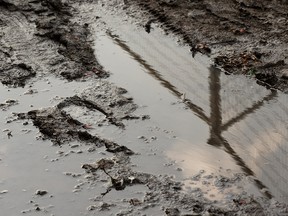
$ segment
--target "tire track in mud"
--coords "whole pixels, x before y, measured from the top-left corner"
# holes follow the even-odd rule
[[[97,62],[87,38],[89,31],[85,25],[82,26],[70,21],[71,15],[69,11],[72,9],[57,1],[50,2],[43,0],[38,0],[31,3],[27,1],[8,3],[5,0],[0,2],[1,11],[0,18],[2,25],[1,46],[5,48],[7,55],[2,56],[5,57],[0,60],[3,73],[0,76],[1,80],[4,80],[4,84],[19,86],[23,86],[27,80],[36,74],[41,75],[46,75],[53,74],[62,76],[68,80],[72,80],[82,78],[88,74],[100,78],[107,77],[108,75]],[[34,71],[29,70],[21,71],[16,65],[21,63],[26,65]],[[14,73],[6,73],[8,67],[14,69]]]
[[[86,26],[79,26],[78,24],[70,22],[71,14],[70,12],[71,8],[59,1],[36,0],[32,2],[26,1],[16,1],[12,3],[4,1],[0,2],[1,11],[0,18],[4,32],[1,39],[1,47],[5,48],[2,52],[4,58],[0,68],[3,72],[0,75],[1,83],[11,86],[24,86],[28,80],[37,75],[48,75],[53,74],[60,75],[69,80],[79,79],[89,73],[92,78],[94,73],[97,77],[107,77],[108,73],[102,70],[102,67],[98,64],[87,38],[89,31]],[[125,93],[122,89],[117,91],[110,93],[110,104],[105,103],[105,106],[117,110],[116,114],[106,111],[95,103],[76,96],[66,99],[60,103],[56,107],[45,110],[30,111],[26,114],[22,113],[17,115],[21,119],[32,119],[35,126],[39,128],[40,132],[45,136],[52,140],[55,144],[62,144],[72,139],[76,139],[88,142],[97,143],[99,138],[79,129],[85,129],[85,125],[65,113],[62,109],[68,106],[75,105],[81,106],[96,110],[104,114],[109,122],[119,127],[124,127],[124,124],[120,122],[122,118],[130,119],[129,113],[136,108],[131,99],[120,97],[120,92]],[[108,151],[114,152],[121,151],[133,152],[122,146],[118,147],[116,143],[99,140],[106,145]],[[105,90],[106,96],[104,95],[106,102],[108,92],[115,87],[104,84],[108,89]],[[127,108],[124,115],[118,116],[123,111],[123,107]]]
[[[20,113],[16,114],[16,118],[8,123],[17,120],[32,120],[34,126],[38,128],[43,135],[43,139],[49,139],[56,145],[61,145],[66,144],[74,140],[78,140],[87,144],[93,144],[97,147],[105,146],[107,151],[114,153],[123,152],[128,155],[135,154],[131,150],[124,146],[121,146],[114,142],[99,138],[98,136],[93,135],[88,131],[94,126],[87,125],[72,117],[65,109],[71,107],[76,106],[84,108],[85,107],[94,112],[99,112],[104,115],[108,124],[114,125],[123,130],[126,126],[120,120],[127,119],[140,119],[140,117],[131,115],[131,114],[137,107],[132,100],[122,95],[127,92],[125,90],[111,85],[107,82],[101,81],[102,85],[95,86],[90,88],[86,88],[84,91],[77,95],[70,97],[64,99],[54,107],[37,110],[33,110],[26,113]],[[100,93],[105,91],[104,96]]]
[[[1,37],[2,46],[1,50],[5,59],[0,63],[3,71],[0,75],[0,78],[3,84],[15,86],[24,86],[31,77],[36,76],[36,70],[39,77],[43,74],[48,75],[53,74],[60,75],[69,80],[79,79],[87,75],[92,78],[103,78],[107,77],[108,73],[102,70],[95,57],[94,52],[87,38],[90,33],[86,25],[82,26],[76,23],[70,21],[73,12],[72,8],[58,0],[52,1],[41,0],[29,1],[17,1],[13,2],[1,0],[0,5],[1,9],[0,13],[0,17],[4,33]],[[127,98],[121,95],[127,92],[123,89],[117,88],[105,82],[102,82],[93,88],[98,92],[94,92],[88,89],[80,97],[76,96],[65,99],[55,107],[42,110],[36,110],[26,113],[18,113],[19,119],[32,119],[34,123],[40,130],[44,136],[49,137],[55,144],[62,144],[72,139],[76,139],[88,142],[95,142],[98,138],[86,132],[79,131],[80,128],[84,130],[86,126],[82,123],[74,119],[61,109],[74,105],[95,110],[105,115],[108,122],[118,127],[124,128],[123,119],[139,119],[140,117],[131,115],[136,107],[131,98]],[[128,151],[124,146],[115,147],[117,144],[110,145],[106,143],[108,151],[116,152],[119,151]],[[12,74],[10,68],[17,71]]]

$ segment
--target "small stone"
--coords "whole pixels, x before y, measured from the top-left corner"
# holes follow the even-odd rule
[[[48,192],[44,190],[38,190],[34,193],[37,195],[43,196],[47,194]]]
[[[139,199],[135,198],[131,198],[133,199],[130,199],[129,203],[134,206],[141,205],[142,203]]]
[[[150,119],[150,116],[148,115],[144,115],[140,117],[142,118],[140,119],[145,120]]]
[[[86,150],[89,152],[93,152],[97,149],[94,147],[90,147]]]
[[[76,148],[80,146],[79,144],[74,144],[76,145],[72,145],[71,148]]]
[[[8,193],[8,190],[2,190],[1,192],[0,190],[0,194],[4,194]]]
[[[87,208],[88,211],[92,211],[96,209],[96,206],[92,205]]]

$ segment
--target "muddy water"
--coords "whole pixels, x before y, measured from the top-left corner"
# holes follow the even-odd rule
[[[160,174],[169,173],[180,179],[188,179],[192,175],[202,170],[208,173],[214,173],[225,175],[241,172],[248,176],[246,187],[255,194],[261,193],[268,197],[274,197],[279,200],[287,202],[288,198],[286,190],[288,176],[287,159],[287,126],[284,122],[288,119],[287,96],[277,92],[268,90],[256,84],[254,80],[241,76],[234,75],[226,76],[217,69],[210,65],[209,60],[199,55],[193,60],[187,48],[176,44],[175,39],[165,36],[157,28],[149,35],[139,29],[127,30],[123,26],[114,31],[97,35],[95,50],[98,58],[105,69],[112,73],[110,80],[118,85],[126,88],[137,104],[143,105],[137,110],[142,114],[149,114],[151,118],[148,122],[135,124],[127,122],[128,126],[125,132],[117,138],[130,148],[138,151],[142,154],[133,160],[140,170]],[[209,197],[220,198],[216,193]],[[136,138],[140,138],[140,142]]]
[[[96,34],[95,45],[96,54],[103,66],[112,73],[110,80],[119,86],[124,87],[139,106],[135,114],[151,116],[149,120],[130,120],[125,122],[126,130],[110,125],[92,128],[89,132],[108,138],[128,147],[139,154],[131,157],[133,169],[158,175],[174,175],[176,180],[183,180],[187,191],[200,187],[205,188],[201,183],[193,180],[198,173],[232,176],[240,172],[248,176],[242,188],[234,188],[236,193],[245,190],[257,195],[262,194],[269,197],[274,196],[279,200],[287,202],[286,183],[288,178],[287,163],[287,96],[280,93],[272,92],[254,84],[254,81],[240,76],[226,76],[210,65],[209,59],[199,56],[192,60],[188,47],[183,47],[177,44],[174,38],[165,35],[155,27],[149,35],[133,25],[120,25],[119,20],[103,17],[112,32]],[[12,112],[22,112],[56,105],[64,98],[72,95],[95,83],[65,82],[63,80],[43,78],[32,83],[32,88],[8,89],[0,84],[0,104],[12,98],[20,103],[0,112],[1,143],[0,150],[0,207],[2,215],[21,215],[21,211],[30,215],[39,215],[36,209],[39,207],[44,215],[108,215],[106,211],[88,212],[87,207],[94,204],[100,193],[106,190],[108,182],[98,185],[88,184],[81,164],[95,162],[98,158],[114,156],[100,149],[93,153],[88,152],[88,147],[76,142],[60,147],[51,146],[51,142],[39,140],[38,130],[29,122],[24,128],[23,121],[8,122],[13,116]],[[117,204],[109,214],[113,215],[129,205],[122,202],[131,198],[143,198],[147,188],[141,185],[130,187],[122,191],[113,190],[104,197],[103,202]],[[104,116],[71,106],[65,110],[84,123],[94,124]],[[211,184],[206,189],[208,199],[228,198]],[[164,212],[156,207],[147,210],[147,215],[160,215]],[[37,189],[48,191],[48,195],[42,196],[34,195]]]
[[[233,164],[231,159],[222,151],[206,144],[209,134],[209,129],[208,125],[190,111],[187,108],[180,97],[175,96],[174,91],[181,92],[173,86],[173,91],[164,87],[159,81],[149,74],[152,71],[146,71],[145,67],[138,62],[118,45],[114,43],[112,38],[105,36],[99,37],[99,48],[95,47],[100,62],[105,66],[105,68],[113,73],[110,80],[118,85],[126,88],[131,96],[134,98],[136,103],[141,105],[139,110],[143,114],[147,114],[151,117],[151,121],[147,124],[143,123],[147,128],[147,132],[140,130],[142,126],[135,128],[134,124],[124,133],[132,133],[141,139],[142,136],[146,137],[149,141],[153,142],[155,147],[160,148],[159,151],[164,151],[171,156],[171,160],[177,160],[177,153],[172,150],[168,150],[170,144],[176,143],[170,147],[181,145],[185,149],[195,150],[190,152],[190,156],[201,157],[205,155],[202,151],[211,153],[211,156],[214,155],[216,162],[215,167],[210,161],[212,157],[207,156],[193,164],[188,172],[194,172],[200,169],[209,169],[209,171],[216,171],[219,166],[218,161],[223,160],[227,166],[224,168],[231,169],[236,168]],[[160,137],[165,137],[171,141],[159,141]],[[155,173],[159,172],[158,167],[151,164],[151,168],[156,168]],[[152,66],[148,65],[153,71]],[[152,137],[156,138],[155,142]]]
[[[56,105],[63,97],[72,96],[77,92],[85,87],[88,83],[67,82],[50,77],[31,84],[32,88],[27,87],[23,88],[8,88],[0,85],[1,97],[1,103],[10,99],[17,100],[19,104],[10,107],[0,113],[1,142],[0,151],[0,171],[1,169],[0,182],[0,201],[1,215],[20,215],[24,213],[31,215],[40,215],[35,209],[38,207],[48,215],[73,215],[76,211],[78,216],[86,214],[86,209],[90,202],[89,198],[94,197],[94,192],[89,192],[87,185],[81,183],[79,176],[83,175],[83,171],[80,164],[94,161],[96,156],[87,155],[85,152],[87,147],[80,145],[76,148],[69,147],[78,144],[73,142],[68,146],[63,146],[60,150],[58,147],[54,147],[50,141],[44,141],[37,139],[40,135],[38,131],[29,120],[24,127],[23,121],[9,123],[5,123],[13,118],[13,112],[22,112],[34,109],[39,109]],[[44,190],[49,193],[42,197],[34,194],[38,190]],[[82,189],[86,191],[83,195],[79,193]],[[6,134],[11,131],[12,137]],[[79,199],[84,201],[79,203]],[[71,177],[72,173],[75,177]]]

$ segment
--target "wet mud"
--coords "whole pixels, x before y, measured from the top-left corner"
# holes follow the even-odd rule
[[[0,0],[0,80],[2,84],[0,102],[2,140],[4,144],[0,148],[0,164],[6,174],[0,181],[0,197],[10,208],[1,207],[6,214],[15,213],[34,215],[40,212],[53,215],[164,215],[172,216],[197,215],[288,215],[287,205],[277,201],[250,167],[249,159],[242,159],[223,135],[232,139],[236,137],[229,129],[273,100],[278,97],[277,90],[269,91],[249,84],[253,92],[260,93],[247,103],[252,106],[241,111],[231,109],[226,123],[222,118],[220,104],[221,96],[230,89],[221,90],[221,83],[228,83],[227,78],[220,80],[220,70],[213,66],[205,70],[196,63],[192,64],[205,75],[194,78],[192,72],[182,80],[168,74],[162,75],[157,69],[157,61],[152,67],[137,51],[137,46],[130,46],[115,33],[111,33],[117,25],[110,25],[109,20],[105,20],[105,7],[115,6],[114,10],[124,9],[123,13],[142,17],[136,21],[147,34],[153,34],[157,24],[167,33],[176,35],[190,51],[189,57],[199,60],[199,53],[211,56],[215,64],[220,67],[228,74],[244,74],[256,79],[259,84],[269,88],[287,90],[287,22],[287,1],[274,1],[269,6],[267,2],[229,1],[219,4],[212,1],[138,1],[134,0],[116,1],[80,1],[42,0],[24,1]],[[102,65],[92,39],[95,30],[105,34],[104,39],[119,47],[140,69],[129,70],[119,66],[128,63],[118,63],[110,53],[111,69],[107,70],[109,64]],[[203,149],[215,155],[206,158],[220,158],[227,153],[230,159],[225,160],[217,173],[212,172],[219,163],[213,160],[205,171],[191,158],[201,156]],[[12,201],[20,203],[13,187],[28,193],[25,197],[27,203],[15,207]],[[77,82],[81,86],[76,93],[73,84],[67,97],[62,87],[69,85],[62,80]],[[193,78],[199,91],[206,93],[197,97],[197,91],[184,85]],[[179,165],[185,162],[194,164],[198,172],[192,173]],[[102,80],[110,75],[112,66],[121,72],[109,80]],[[181,158],[180,148],[182,144],[183,151],[192,152],[188,159]],[[191,124],[199,124],[201,137],[197,137],[198,129],[194,127],[195,132],[189,132]],[[133,97],[125,87],[125,82],[136,78],[144,83],[126,83]],[[36,89],[37,83],[50,86],[48,90]],[[179,67],[171,57],[163,55],[163,59]],[[58,83],[52,85],[47,78],[56,77]],[[179,55],[190,71],[190,62]],[[40,96],[50,91],[53,99]],[[23,170],[21,160],[31,166]],[[208,85],[200,84],[200,79],[208,80]],[[146,58],[157,59],[146,51]],[[165,129],[163,125],[168,128],[172,125],[176,132]],[[211,117],[207,111],[207,99],[210,107]],[[165,105],[170,113],[162,113]],[[15,155],[7,150],[16,148]],[[164,63],[160,62],[161,66],[169,72]],[[22,158],[30,155],[35,154],[31,159]],[[14,98],[6,99],[10,92]],[[106,15],[113,20],[109,10]],[[123,85],[118,87],[109,81]],[[20,188],[25,182],[27,189]],[[50,141],[53,145],[44,148]],[[196,147],[203,142],[205,147]],[[43,166],[48,167],[43,175]],[[190,146],[184,145],[186,138]],[[73,184],[71,194],[67,192]],[[182,128],[177,125],[181,119]],[[64,171],[55,167],[63,166]],[[31,184],[40,185],[37,189]],[[99,15],[92,12],[99,10]],[[240,92],[245,96],[250,93]]]
[[[108,73],[104,72],[95,57],[91,45],[87,39],[89,32],[87,25],[80,25],[71,21],[72,14],[71,13],[72,8],[68,5],[57,1],[8,1],[4,0],[0,2],[1,12],[1,73],[0,77],[3,84],[13,86],[24,86],[27,80],[33,77],[37,74],[46,73],[61,76],[69,80],[73,80],[81,78],[87,75],[104,78],[108,76]]]
[[[288,6],[287,1],[220,1],[222,2],[208,0],[206,1],[176,1],[156,0],[136,1],[127,1],[127,5],[138,5],[139,9],[149,13],[145,15],[147,22],[142,24],[148,34],[153,28],[153,24],[158,23],[168,32],[182,37],[182,42],[189,45],[191,50],[192,56],[199,52],[210,56],[214,59],[214,63],[224,69],[227,74],[244,74],[254,77],[258,83],[270,88],[275,88],[285,90],[287,87],[286,72],[287,74],[287,16]]]

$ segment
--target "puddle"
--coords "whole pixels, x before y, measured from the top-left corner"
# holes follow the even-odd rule
[[[25,112],[34,109],[39,109],[55,105],[65,97],[72,96],[79,91],[86,87],[88,83],[74,82],[68,82],[51,77],[45,78],[33,84],[31,88],[28,86],[24,88],[10,88],[0,85],[1,96],[0,99],[1,104],[9,99],[18,100],[18,104],[9,107],[4,111],[0,112],[1,143],[0,148],[0,168],[1,172],[0,181],[0,191],[6,191],[0,195],[0,209],[10,215],[20,215],[25,212],[28,215],[40,215],[36,208],[39,207],[44,214],[51,215],[72,215],[77,212],[81,215],[88,215],[86,208],[92,202],[88,199],[95,196],[95,191],[90,191],[88,185],[84,185],[79,192],[75,192],[75,186],[81,183],[84,173],[81,164],[97,161],[97,154],[91,155],[87,153],[87,146],[80,145],[77,149],[69,147],[74,143],[61,148],[52,146],[51,141],[44,141],[37,139],[40,134],[30,121],[24,126],[22,121],[18,121],[7,124],[6,122],[13,112]],[[34,194],[38,190],[44,190],[49,193],[42,197]],[[67,173],[77,173],[75,178],[64,174]],[[59,150],[64,152],[63,156],[59,155]],[[12,136],[7,136],[8,131],[11,131]]]
[[[209,59],[199,55],[193,60],[188,47],[179,46],[173,38],[165,36],[156,28],[149,34],[127,25],[118,25],[117,32],[96,34],[95,52],[101,64],[112,74],[109,80],[118,86],[127,89],[128,93],[139,107],[134,114],[151,116],[149,120],[130,120],[125,122],[126,129],[122,130],[115,126],[96,127],[90,129],[91,134],[106,137],[128,147],[139,154],[130,157],[136,171],[160,175],[174,175],[176,180],[183,181],[187,192],[201,186],[208,199],[222,199],[226,194],[218,194],[217,188],[207,187],[210,183],[203,186],[203,181],[196,183],[193,179],[200,170],[205,170],[202,176],[212,174],[216,176],[233,176],[240,172],[248,176],[244,186],[238,189],[239,194],[243,188],[252,194],[259,195],[261,190],[266,197],[274,197],[280,201],[288,202],[288,195],[286,191],[288,178],[287,157],[288,150],[287,141],[287,121],[288,117],[287,96],[277,92],[272,92],[260,86],[255,85],[255,81],[239,76],[226,76],[218,70],[209,65]],[[93,185],[83,181],[85,173],[80,166],[85,163],[92,163],[103,157],[104,150],[100,148],[92,154],[87,151],[89,147],[75,142],[61,148],[52,146],[50,142],[36,139],[40,134],[30,121],[24,126],[22,120],[6,124],[13,112],[22,112],[54,106],[64,98],[74,95],[88,86],[90,82],[68,82],[54,78],[43,79],[23,88],[10,88],[0,85],[0,103],[9,104],[0,112],[1,143],[0,150],[0,208],[9,214],[18,215],[25,213],[29,215],[40,215],[35,209],[39,206],[43,213],[49,215],[86,215],[95,215],[95,212],[87,211],[88,204],[92,207],[99,194],[105,191],[107,185]],[[103,198],[103,202],[112,202],[120,205],[111,207],[111,215],[130,205],[127,200],[131,198],[142,199],[147,187],[140,185],[120,191],[113,190]],[[64,109],[76,118],[89,125],[103,120],[104,116],[75,106],[70,106]],[[148,215],[160,215],[163,210],[152,207],[146,210]],[[47,195],[41,197],[34,194],[38,189],[48,191]],[[97,211],[97,215],[107,215],[106,211]],[[123,196],[127,201],[127,206],[123,206]],[[13,99],[16,104],[10,104],[6,101]],[[106,22],[114,22],[110,15]],[[112,155],[105,153],[107,157]]]
[[[119,135],[116,139],[132,149],[141,152],[140,156],[133,159],[139,170],[157,174],[169,173],[175,175],[176,179],[184,179],[202,170],[222,175],[232,175],[239,172],[245,173],[254,185],[246,185],[248,191],[258,195],[260,190],[266,197],[274,197],[280,201],[288,202],[288,198],[286,190],[288,176],[287,161],[287,127],[284,120],[288,120],[287,97],[281,93],[268,90],[256,84],[254,80],[242,76],[234,75],[226,76],[217,69],[210,65],[209,60],[199,54],[194,60],[189,53],[187,47],[179,46],[173,39],[163,36],[160,30],[156,29],[149,35],[144,32],[119,27],[116,31],[96,35],[95,54],[104,68],[112,73],[110,80],[118,86],[126,88],[136,103],[141,105],[137,112],[150,115],[151,119],[147,122],[135,123],[127,122],[128,126],[124,133]],[[149,141],[153,136],[154,141]]]

